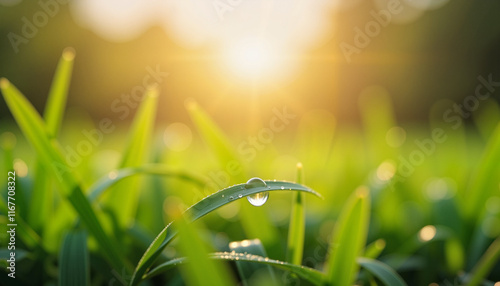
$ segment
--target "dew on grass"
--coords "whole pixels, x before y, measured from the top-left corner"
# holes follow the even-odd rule
[[[267,200],[269,196],[269,192],[262,192],[249,196],[247,196],[247,200],[254,206],[262,206]],[[245,185],[245,188],[248,189],[258,187],[265,187],[267,186],[265,182],[261,179],[256,177],[249,179]]]

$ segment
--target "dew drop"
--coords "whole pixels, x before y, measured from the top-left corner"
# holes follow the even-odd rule
[[[229,201],[232,201],[234,199],[233,196],[230,196],[229,199]]]
[[[281,186],[281,190],[284,190],[285,189],[284,186]]]
[[[222,198],[224,198],[224,194],[223,193]]]
[[[254,206],[262,206],[267,200],[269,196],[269,192],[262,192],[249,196],[247,196],[247,200]],[[265,182],[261,179],[256,177],[249,179],[245,185],[246,190],[247,189],[259,187],[265,187],[267,186]]]
[[[247,200],[254,206],[262,206],[267,200],[269,196],[269,193],[267,192],[261,192],[247,197]]]

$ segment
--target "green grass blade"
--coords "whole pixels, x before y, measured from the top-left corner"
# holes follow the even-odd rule
[[[181,266],[181,272],[186,284],[191,286],[204,285],[224,286],[235,285],[235,282],[226,265],[219,263],[214,263],[208,256],[209,251],[197,232],[197,229],[191,224],[188,216],[182,214],[182,212],[175,207],[166,210],[170,218],[174,219],[173,226],[179,233],[179,239],[177,245],[178,251],[192,262]]]
[[[211,150],[216,156],[222,170],[227,170],[230,165],[238,165],[241,170],[231,177],[228,176],[229,180],[228,184],[244,181],[246,177],[244,166],[238,156],[235,149],[231,146],[230,142],[212,119],[194,100],[186,101],[186,107],[192,120],[198,131]],[[268,250],[276,252],[280,249],[280,242],[279,235],[275,227],[272,226],[271,221],[263,210],[258,209],[246,204],[242,204],[239,215],[247,237],[259,237]],[[219,185],[219,188],[227,187],[224,185]]]
[[[291,272],[315,285],[321,285],[323,278],[323,274],[318,270],[303,266],[301,266],[256,255],[231,252],[223,252],[221,253],[215,253],[210,256],[212,259],[236,261],[241,261],[269,265]],[[151,270],[146,277],[148,279],[153,277],[177,266],[180,264],[188,262],[186,258],[177,258],[164,263]]]
[[[119,168],[138,167],[143,164],[148,156],[149,144],[153,131],[156,114],[158,99],[158,87],[151,87],[146,90],[144,98],[134,118],[127,145],[123,153],[123,156]],[[116,214],[119,222],[122,227],[129,225],[135,216],[137,208],[137,203],[139,199],[139,191],[140,187],[138,178],[131,178],[118,184],[109,192],[109,196],[106,200],[107,204]]]
[[[63,286],[67,285],[80,286],[86,286],[90,285],[90,275],[89,254],[87,250],[87,234],[83,231],[73,231],[75,232],[70,232],[65,236],[60,255],[59,262],[59,285]]]
[[[67,165],[62,156],[58,142],[54,139],[51,140],[44,123],[39,115],[27,99],[6,79],[2,78],[0,81],[0,87],[6,102],[12,114],[24,135],[30,143],[38,156],[43,162],[47,169],[52,170],[57,178],[62,187],[61,190],[64,196],[72,205],[90,232],[96,239],[101,249],[115,268],[120,270],[124,268],[123,259],[115,244],[113,244],[102,228],[93,209],[79,186],[79,181],[76,176]]]
[[[44,113],[44,119],[49,133],[51,137],[55,138],[59,131],[64,114],[72,72],[75,52],[72,48],[66,48],[63,52],[57,67],[50,90]]]
[[[405,286],[407,285],[401,277],[391,268],[385,264],[379,261],[371,259],[365,258],[358,258],[357,261],[360,266],[369,272],[376,277],[382,282],[386,285],[391,286]]]
[[[471,277],[467,284],[469,286],[474,286],[481,285],[481,283],[487,276],[495,264],[500,258],[500,237],[498,237],[490,246],[486,251],[472,271]]]
[[[347,286],[353,283],[358,266],[356,262],[356,258],[361,255],[361,252],[365,245],[368,227],[369,215],[369,208],[370,204],[369,199],[368,189],[362,186],[353,194],[343,209],[335,228],[329,250],[329,257],[327,261],[325,285]]]
[[[192,221],[194,221],[226,204],[245,197],[265,191],[269,192],[276,191],[300,191],[313,194],[321,198],[321,195],[305,186],[294,183],[282,181],[265,181],[267,186],[261,186],[249,188],[245,188],[245,184],[239,184],[219,191],[205,198],[189,208],[185,212]],[[142,277],[152,265],[156,259],[171,240],[176,236],[177,232],[170,227],[172,223],[169,223],[159,234],[151,244],[138,263],[133,275],[130,285],[136,285],[141,281]]]
[[[104,191],[113,186],[122,180],[132,176],[143,174],[156,175],[178,178],[197,185],[201,187],[207,183],[207,179],[201,176],[191,172],[172,168],[166,166],[161,164],[150,164],[132,168],[126,168],[113,171],[101,178],[89,188],[88,193],[89,193],[88,197],[91,202],[95,202],[101,195]]]
[[[244,285],[248,285],[248,282],[256,272],[259,272],[259,275],[266,275],[260,279],[266,279],[266,282],[270,282],[272,285],[276,285],[276,276],[273,269],[268,265],[260,265],[243,261],[236,261],[236,265],[242,281]],[[267,254],[260,240],[258,239],[249,240],[236,241],[229,243],[229,249],[233,252],[245,254],[257,255],[261,257],[267,257]]]
[[[302,264],[303,249],[304,245],[305,225],[305,216],[304,203],[305,197],[303,193],[298,192],[293,195],[291,215],[290,219],[288,236],[287,251],[287,262],[298,265]],[[297,183],[302,184],[303,182],[303,168],[301,163],[297,163]]]
[[[51,180],[49,179],[49,175],[43,164],[40,160],[36,160],[34,170],[33,188],[28,216],[28,220],[31,226],[38,231],[42,230],[44,222],[46,222],[51,210],[53,207],[53,192],[51,186]]]
[[[44,118],[47,131],[52,138],[56,138],[59,132],[64,114],[73,67],[75,53],[72,48],[66,48],[63,52],[58,64],[49,93],[44,112]],[[49,216],[50,211],[52,208],[52,200],[53,194],[51,186],[51,181],[42,163],[36,159],[35,166],[34,184],[30,207],[28,220],[34,229],[40,229]]]
[[[373,259],[377,258],[382,252],[385,248],[386,244],[386,241],[383,239],[379,239],[375,241],[367,246],[363,255],[364,258],[368,258]]]
[[[474,176],[472,178],[468,190],[468,197],[469,195],[468,203],[465,205],[468,216],[470,220],[474,217],[479,217],[486,201],[492,193],[493,190],[497,188],[497,181],[490,179],[497,177],[498,172],[500,169],[500,150],[500,124],[498,124],[488,143],[488,144],[479,162],[479,164]]]
[[[220,163],[225,166],[228,162],[235,161],[239,163],[237,154],[224,134],[212,119],[193,99],[186,101],[186,108],[188,111],[190,116],[198,131],[207,144],[215,154]]]

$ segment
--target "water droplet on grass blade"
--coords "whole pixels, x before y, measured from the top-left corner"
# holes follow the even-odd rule
[[[254,206],[262,206],[267,200],[269,196],[268,192],[261,192],[247,197],[247,200]]]
[[[269,192],[262,192],[249,196],[247,196],[247,200],[254,206],[262,206],[267,200],[269,196]],[[245,183],[245,188],[248,189],[259,187],[265,187],[267,186],[265,182],[262,179],[258,178],[252,178]]]

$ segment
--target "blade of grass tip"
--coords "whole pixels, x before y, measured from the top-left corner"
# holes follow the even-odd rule
[[[264,192],[282,191],[300,191],[316,195],[321,198],[321,195],[305,186],[294,183],[283,181],[265,181],[265,185],[254,185],[249,188],[244,184],[235,185],[219,191],[205,198],[192,206],[185,211],[186,215],[193,221],[194,221],[215,210],[227,204],[239,199],[256,194]],[[168,244],[176,235],[176,231],[170,227],[172,222],[160,232],[143,255],[136,267],[130,285],[138,285],[141,281],[144,275]]]
[[[304,194],[298,192],[293,195],[291,214],[290,220],[288,236],[287,257],[287,262],[298,265],[302,264],[303,251],[305,230],[305,217],[304,202],[305,198]],[[301,163],[297,163],[297,175],[296,182],[303,185],[303,167]]]
[[[69,201],[89,230],[96,239],[101,249],[114,267],[120,270],[124,268],[124,260],[117,248],[111,241],[104,231],[96,215],[89,202],[84,195],[79,184],[79,180],[66,163],[60,150],[60,146],[55,138],[51,140],[45,125],[42,119],[28,100],[5,78],[0,78],[0,88],[7,104],[13,116],[27,140],[31,144],[37,155],[43,162],[47,169],[52,170],[61,185],[61,191],[64,197]]]
[[[379,261],[371,259],[365,258],[358,258],[357,261],[360,266],[369,272],[376,277],[387,286],[407,286],[406,282],[403,280],[399,274],[387,265]]]
[[[227,184],[244,181],[247,179],[246,172],[242,163],[239,159],[236,152],[232,147],[230,142],[212,119],[192,98],[185,102],[186,108],[195,126],[208,146],[215,154],[222,170],[233,169],[235,165],[240,168],[238,173],[231,177],[227,174],[228,181]],[[266,213],[248,204],[242,204],[239,215],[245,232],[248,237],[259,237],[266,248],[274,255],[279,255],[281,249],[279,235],[276,229],[272,224]]]
[[[224,167],[228,162],[235,161],[240,163],[234,150],[223,132],[206,112],[198,105],[196,101],[192,99],[188,99],[185,103],[186,108],[190,116],[198,131],[207,144],[215,154],[217,158]]]
[[[226,286],[235,285],[235,282],[226,264],[216,263],[208,257],[208,249],[200,237],[194,225],[189,223],[190,219],[181,212],[177,206],[166,207],[167,215],[174,220],[173,227],[177,229],[179,233],[179,238],[177,246],[179,252],[188,258],[191,262],[181,266],[181,273],[187,284],[192,286],[203,285]]]
[[[297,265],[256,255],[231,252],[219,252],[217,253],[210,254],[210,258],[216,260],[237,261],[235,262],[242,261],[252,263],[269,265],[292,273],[308,281],[314,285],[319,285],[322,283],[323,273],[315,269]],[[148,279],[165,272],[183,263],[190,262],[184,257],[180,258],[176,258],[161,264],[149,272],[145,279]]]
[[[475,217],[480,217],[486,201],[497,187],[498,182],[491,179],[496,177],[500,168],[499,162],[500,160],[500,124],[497,124],[495,131],[489,140],[475,173],[470,182],[468,190],[468,202],[465,206],[467,215],[470,220],[474,220]]]
[[[327,261],[325,285],[347,286],[352,285],[359,266],[356,262],[356,259],[360,254],[365,245],[368,227],[369,215],[369,210],[370,204],[368,190],[366,187],[359,187],[346,204],[342,211],[339,219],[336,225],[329,249],[329,257]]]
[[[385,248],[386,244],[386,241],[383,239],[377,239],[377,240],[368,245],[365,249],[365,251],[363,255],[363,257],[373,259],[377,258],[382,252]]]
[[[66,48],[63,52],[58,64],[51,86],[44,112],[44,118],[48,133],[51,138],[57,138],[61,126],[66,104],[71,78],[75,53],[74,49],[70,48]],[[28,220],[34,229],[40,230],[49,216],[52,208],[53,193],[51,186],[51,181],[41,161],[36,159],[35,165],[33,193],[29,210]]]
[[[128,138],[128,142],[123,154],[119,169],[130,167],[138,167],[146,162],[148,157],[149,143],[153,132],[156,115],[158,100],[158,95],[159,91],[157,86],[150,86],[145,92],[143,101],[140,106],[134,119]],[[135,216],[140,192],[140,178],[131,178],[117,184],[108,192],[109,196],[105,200],[107,206],[111,208],[116,214],[121,227],[124,228],[130,224]]]
[[[261,265],[244,261],[236,261],[236,265],[241,279],[244,285],[248,285],[251,278],[258,272],[259,278],[264,279],[274,285],[276,284],[276,276],[273,269],[268,265]],[[260,240],[258,239],[251,239],[253,240],[234,241],[229,244],[229,248],[232,252],[244,254],[255,255],[267,258],[267,254]]]
[[[59,132],[64,114],[71,78],[75,53],[74,49],[70,48],[66,48],[63,52],[57,67],[50,90],[44,113],[44,119],[50,136],[55,138]]]
[[[467,284],[469,286],[476,286],[481,284],[481,283],[486,277],[500,257],[500,235],[490,246],[486,251],[472,271],[471,277]]]
[[[87,250],[87,237],[85,231],[73,231],[66,234],[61,250],[59,261],[59,285],[63,285],[86,286],[90,285],[90,275],[89,254]]]

